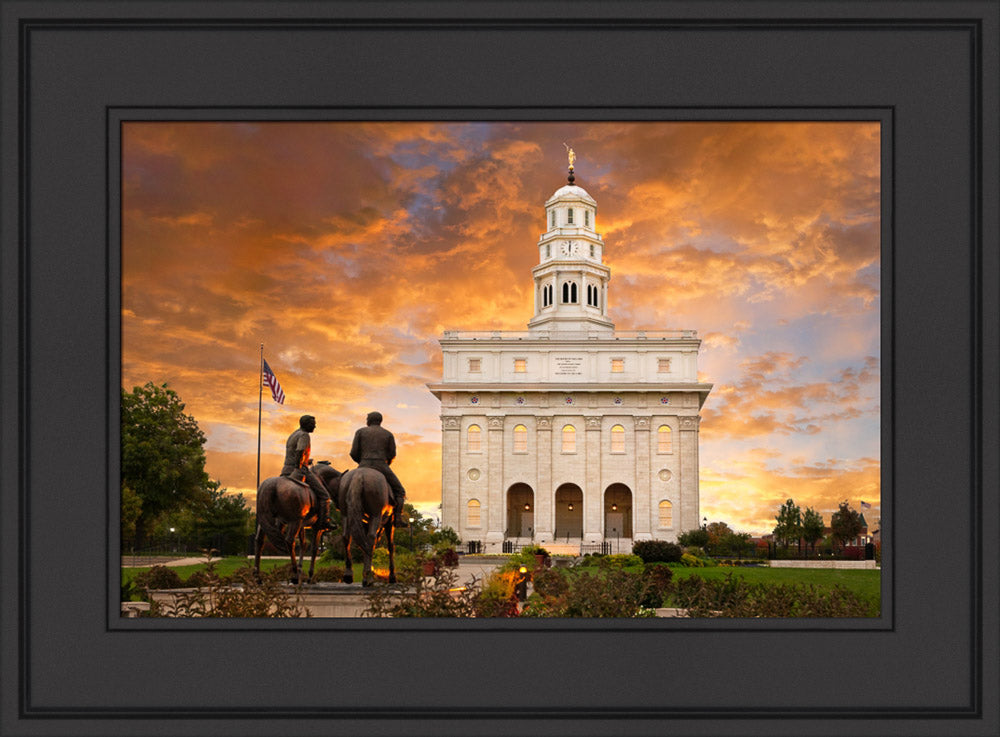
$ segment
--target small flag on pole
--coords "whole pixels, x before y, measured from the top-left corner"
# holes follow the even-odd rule
[[[285,399],[285,395],[276,377],[265,360],[263,364],[264,379],[271,391],[274,401],[279,404],[283,404]]]
[[[868,502],[861,501],[861,505],[863,509],[869,509],[871,508],[871,504],[867,503]]]

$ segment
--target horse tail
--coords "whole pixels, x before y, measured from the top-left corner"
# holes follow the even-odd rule
[[[277,487],[276,482],[268,485],[266,480],[258,490],[257,509],[257,524],[264,532],[267,538],[279,553],[290,554],[291,550],[281,528],[277,523],[273,509]]]
[[[364,504],[366,481],[366,474],[355,471],[346,492],[347,519],[345,521],[345,526],[350,525],[350,536],[359,541],[364,539],[365,529],[363,523],[363,518],[365,513]]]

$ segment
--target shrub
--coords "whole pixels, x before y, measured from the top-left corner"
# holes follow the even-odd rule
[[[599,565],[602,569],[609,568],[613,568],[622,569],[627,567],[643,565],[643,561],[638,555],[626,554],[615,554],[604,557],[599,561]]]
[[[521,575],[517,573],[493,571],[483,583],[481,588],[473,601],[473,609],[475,617],[518,617],[518,601],[516,595],[515,587]]]
[[[313,578],[314,582],[341,582],[345,571],[344,566],[332,565],[331,566],[317,567]]]
[[[679,562],[683,552],[679,545],[665,541],[654,540],[636,542],[633,547],[633,553],[641,558],[643,562],[647,563],[660,562]]]
[[[156,590],[165,589],[181,588],[185,586],[176,571],[171,568],[164,566],[154,566],[147,571],[143,571],[137,574],[134,580],[135,586],[141,590],[150,589]]]
[[[649,588],[646,599],[642,602],[644,606],[655,608],[662,606],[665,596],[670,592],[673,572],[667,565],[645,564],[642,570]]]
[[[522,616],[547,617],[625,617],[648,616],[648,609],[659,605],[663,597],[662,578],[646,572],[635,573],[611,567],[595,575],[588,572],[569,574],[562,571],[551,571],[545,573],[565,578],[561,584],[548,575],[537,575],[535,589],[522,612]]]
[[[457,575],[453,569],[442,568],[434,578],[418,576],[411,591],[401,592],[398,587],[377,582],[368,597],[368,602],[362,617],[470,617],[475,615],[475,602],[480,588],[474,585],[458,586]]]
[[[709,581],[694,575],[678,582],[673,586],[673,601],[676,606],[686,609],[690,617],[859,617],[878,616],[878,602],[867,601],[838,585],[830,589],[802,584],[751,584],[731,573],[722,580]]]
[[[681,557],[680,562],[684,565],[690,567],[704,567],[705,563],[703,559],[696,556],[690,553],[686,552]]]
[[[236,571],[232,580],[238,587],[222,583],[215,572],[213,563],[209,562],[206,568],[203,587],[189,592],[179,592],[171,603],[153,603],[148,613],[141,615],[152,617],[226,617],[255,618],[298,617],[307,616],[306,612],[280,585],[281,577],[280,572],[272,571],[263,574],[261,582],[257,582],[253,569],[248,565]]]

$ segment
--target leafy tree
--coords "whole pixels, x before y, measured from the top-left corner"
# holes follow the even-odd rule
[[[807,507],[802,517],[802,537],[814,552],[815,550],[815,544],[824,538],[825,526],[822,516],[812,508]]]
[[[707,551],[712,554],[724,554],[726,545],[729,541],[728,538],[734,534],[733,530],[724,522],[712,522],[704,528],[708,536],[708,540],[706,546]]]
[[[204,436],[194,418],[184,413],[184,405],[177,394],[165,384],[158,386],[150,382],[141,387],[134,387],[131,392],[121,391],[121,486],[130,488],[141,500],[141,510],[135,522],[136,545],[141,548],[147,526],[160,515],[204,498],[209,482],[205,469]]]
[[[198,544],[203,547],[214,546],[222,546],[221,553],[225,554],[242,552],[246,544],[246,537],[250,531],[251,514],[244,497],[239,494],[229,494],[215,482],[209,482],[205,496],[190,506],[188,511],[193,517],[193,531]]]
[[[707,547],[709,540],[709,536],[707,531],[701,528],[697,528],[680,534],[678,537],[678,543],[684,547]]]
[[[131,488],[123,483],[122,488],[120,521],[121,519],[121,531],[122,539],[134,539],[136,530],[136,524],[142,510],[142,499]]]
[[[802,518],[801,509],[789,498],[782,506],[776,518],[777,524],[773,531],[777,540],[781,542],[786,549],[791,542],[800,540],[802,533]]]
[[[833,514],[831,520],[832,537],[841,547],[845,547],[847,542],[859,536],[863,527],[860,513],[849,506],[846,500],[840,503],[838,511]]]

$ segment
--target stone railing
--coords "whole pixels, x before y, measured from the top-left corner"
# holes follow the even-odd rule
[[[624,340],[662,340],[697,339],[697,330],[674,329],[674,330],[618,331],[527,331],[468,331],[446,330],[443,334],[442,340],[490,340],[513,341],[532,339],[533,340],[570,340],[575,341],[592,339],[597,340],[619,339]]]

